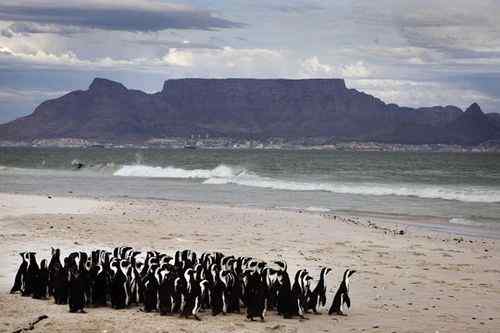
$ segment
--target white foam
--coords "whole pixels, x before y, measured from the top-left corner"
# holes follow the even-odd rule
[[[449,221],[449,223],[461,225],[477,225],[475,226],[482,225],[482,224],[470,219],[459,217],[455,218],[451,218]]]
[[[323,213],[330,212],[330,209],[322,207],[319,207],[312,206],[305,208],[305,211],[312,212],[316,212]]]
[[[213,177],[222,178],[231,178],[237,175],[239,171],[235,168],[224,165],[220,165],[213,169],[195,169],[189,170],[168,166],[170,167],[156,167],[137,164],[139,165],[124,165],[113,174],[114,176],[133,177],[165,178],[194,178],[205,179]]]
[[[435,199],[453,200],[467,202],[482,202],[489,203],[500,202],[500,190],[482,187],[472,187],[466,188],[462,187],[429,185],[396,183],[392,184],[370,183],[354,183],[332,182],[324,183],[306,182],[302,182],[283,180],[260,176],[246,172],[233,177],[213,177],[204,181],[204,184],[234,184],[254,187],[293,191],[321,191],[342,194],[374,195],[377,196],[402,196]]]
[[[491,203],[500,202],[500,189],[488,187],[474,186],[467,187],[461,186],[416,184],[408,183],[367,183],[331,182],[304,182],[267,177],[263,177],[239,167],[224,165],[220,165],[213,169],[184,169],[171,166],[167,167],[156,167],[138,164],[123,166],[113,174],[116,176],[131,177],[178,178],[204,179],[203,184],[219,185],[232,184],[244,186],[291,191],[320,191],[341,194],[349,194],[383,196],[401,196],[434,199],[454,200],[465,202],[478,202]]]

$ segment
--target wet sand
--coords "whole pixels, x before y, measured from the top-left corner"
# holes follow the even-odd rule
[[[11,332],[26,326],[43,314],[49,317],[35,325],[34,332],[298,332],[500,332],[500,271],[499,248],[495,239],[465,237],[382,219],[317,213],[151,200],[104,200],[0,194],[0,332]],[[49,257],[51,246],[60,247],[65,255],[70,250],[79,249],[89,251],[96,248],[110,248],[121,245],[131,245],[141,250],[156,249],[168,252],[188,248],[200,251],[217,250],[229,254],[253,256],[268,260],[279,258],[287,260],[290,272],[306,267],[316,278],[322,265],[334,268],[328,279],[328,307],[344,270],[349,268],[358,270],[351,280],[352,309],[347,317],[328,316],[324,308],[321,315],[308,315],[309,320],[285,320],[270,312],[264,323],[247,321],[243,315],[233,314],[213,317],[207,313],[201,313],[202,322],[143,313],[136,306],[126,310],[113,310],[109,308],[87,308],[88,314],[69,314],[67,306],[54,305],[52,301],[44,301],[8,294],[19,262],[18,252],[28,249],[36,251],[38,260]]]

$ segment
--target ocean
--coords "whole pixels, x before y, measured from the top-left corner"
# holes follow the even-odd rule
[[[346,212],[365,215],[418,217],[446,221],[452,224],[482,226],[500,225],[500,154],[355,152],[323,151],[246,150],[196,150],[73,148],[0,148],[0,191],[14,193],[69,195],[108,198],[120,197],[182,200],[273,208],[296,209],[315,212]]]

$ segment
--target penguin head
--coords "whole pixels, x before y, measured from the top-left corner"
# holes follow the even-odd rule
[[[281,270],[286,271],[287,269],[287,267],[286,262],[282,261],[274,261],[275,264],[279,266]]]
[[[42,259],[44,260],[41,260],[40,267],[42,269],[46,269],[47,267],[47,263],[46,259]]]
[[[349,277],[353,275],[355,272],[356,274],[356,270],[347,270],[349,271],[348,276]]]

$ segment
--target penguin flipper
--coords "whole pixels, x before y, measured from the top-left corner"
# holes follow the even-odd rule
[[[344,300],[348,308],[350,308],[351,302],[350,304],[350,299],[348,294],[346,294],[344,298]]]

